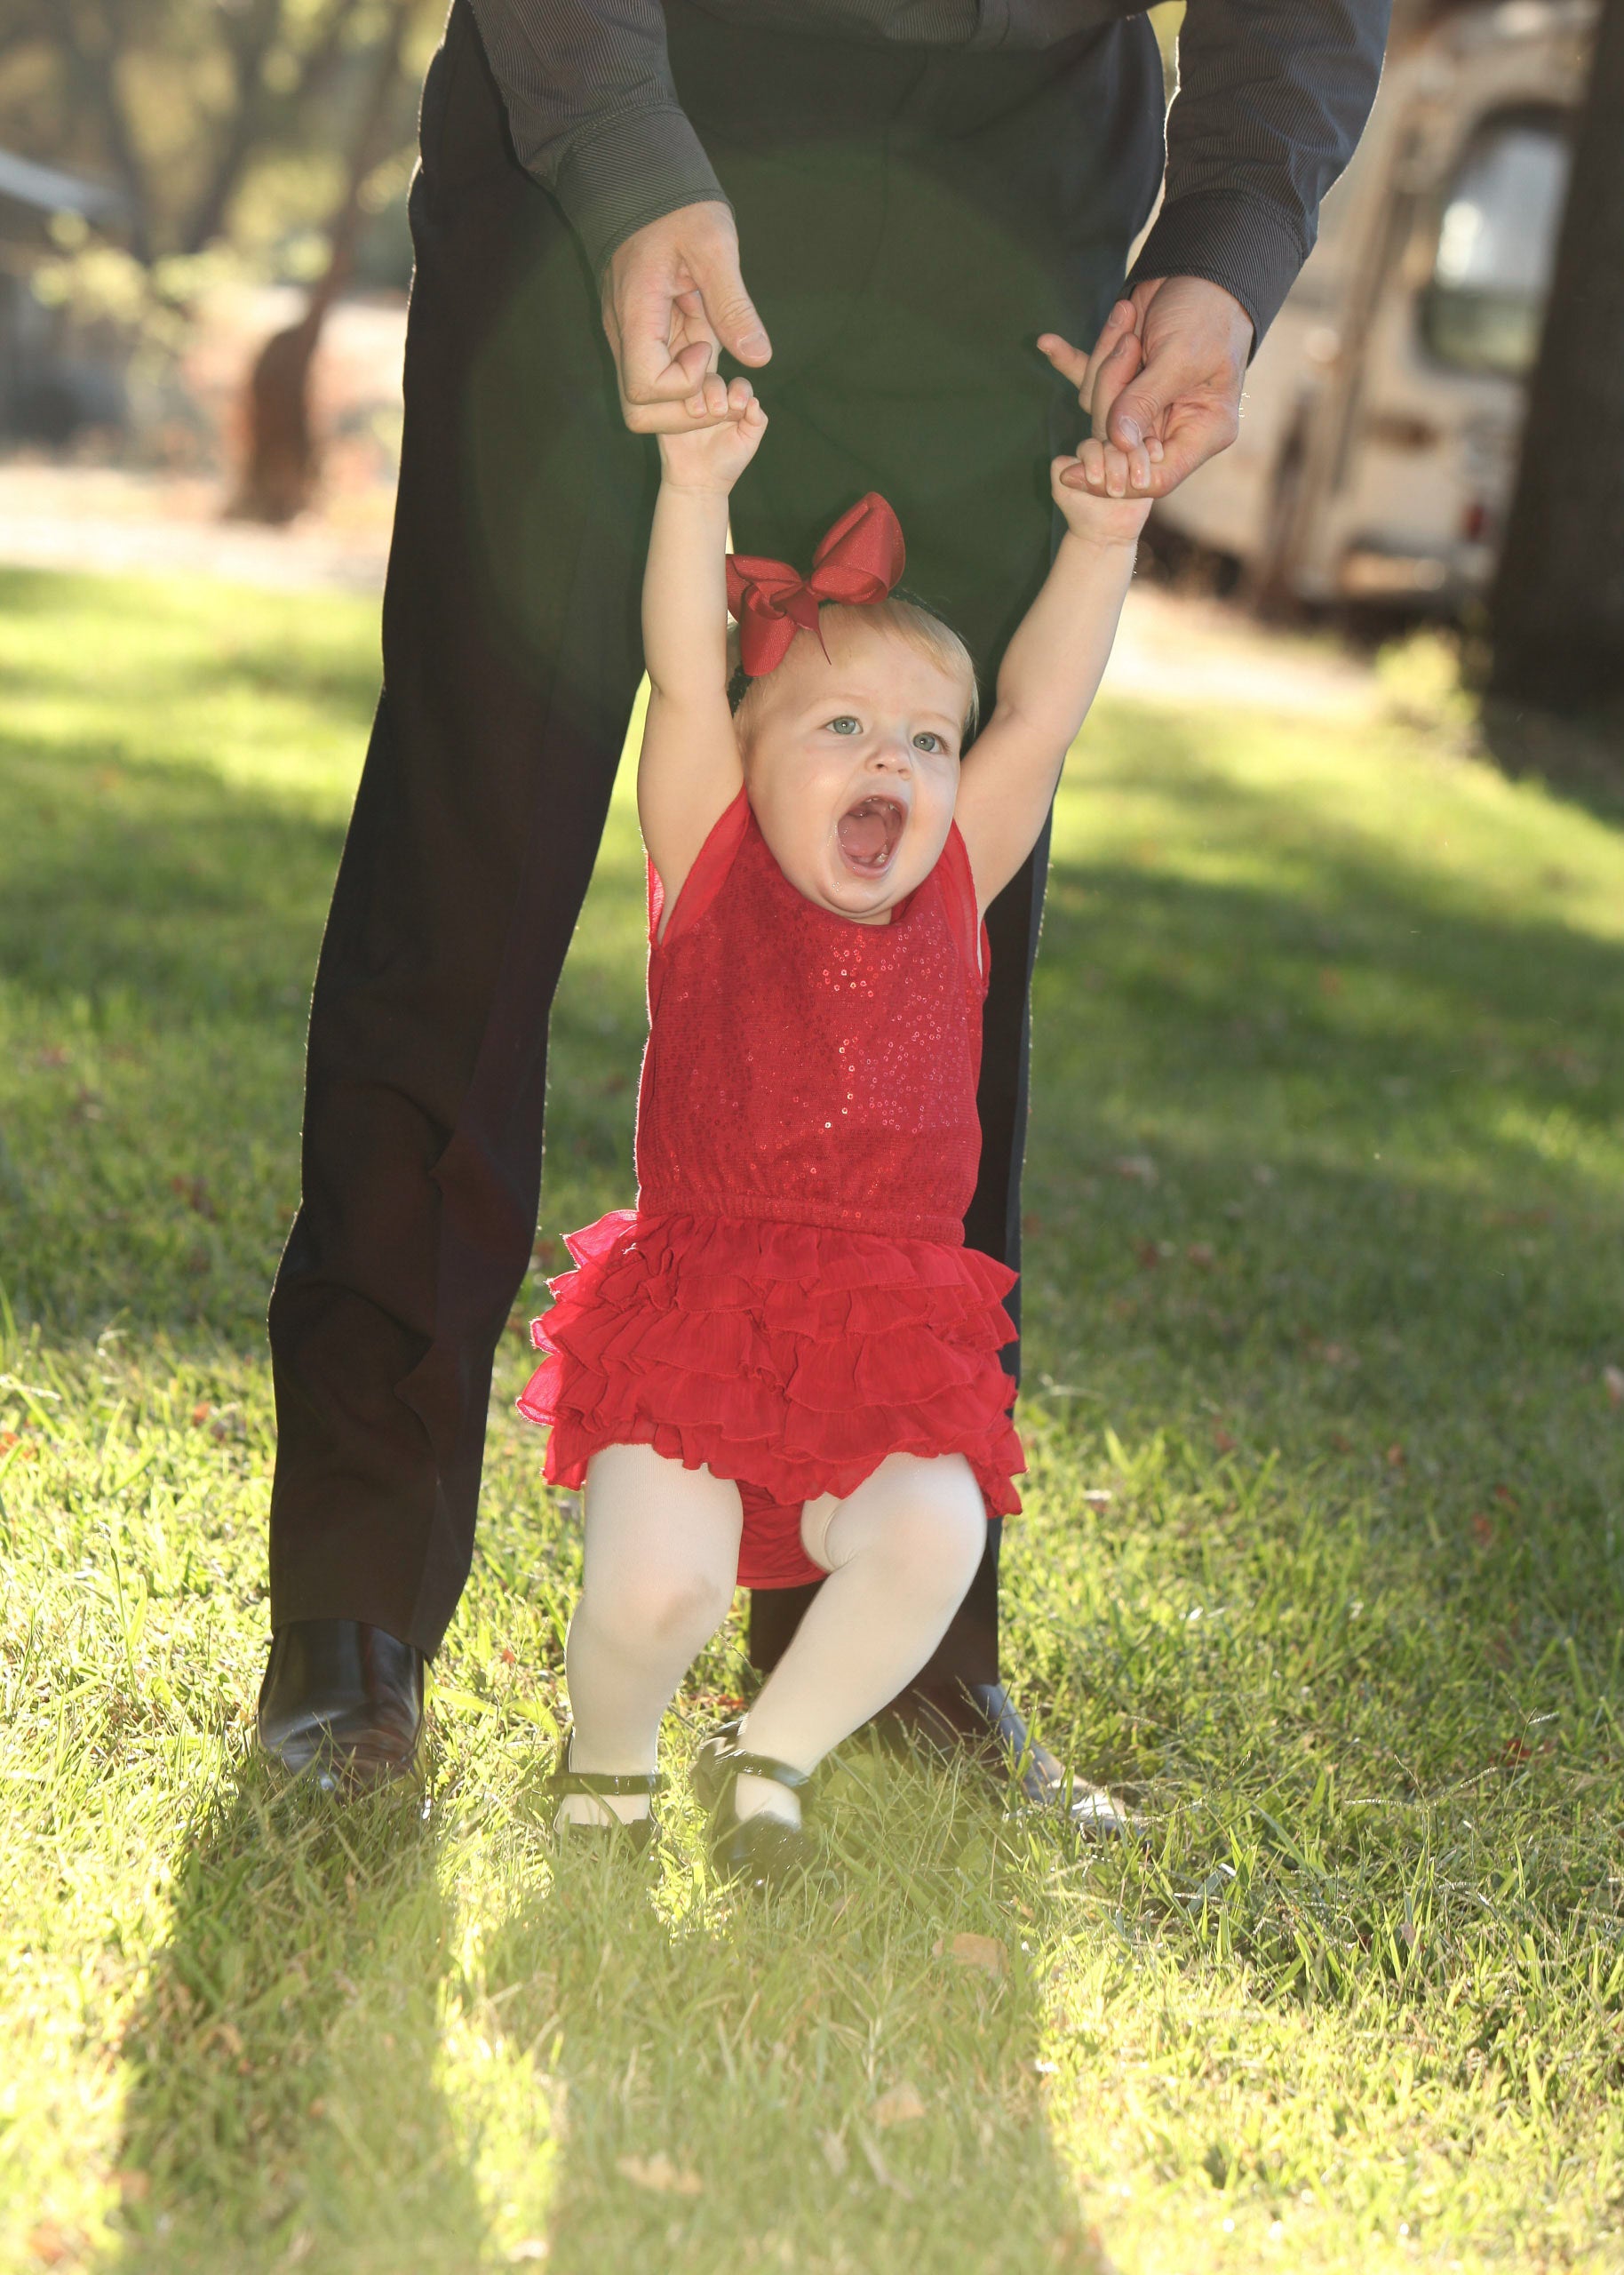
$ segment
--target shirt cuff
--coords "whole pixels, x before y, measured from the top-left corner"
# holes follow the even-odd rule
[[[706,200],[728,204],[687,115],[675,108],[625,110],[593,123],[572,138],[552,185],[561,204],[581,239],[595,275],[600,275],[616,248],[640,228],[688,204]]]
[[[1218,284],[1234,295],[1253,323],[1254,354],[1295,280],[1310,247],[1302,232],[1278,207],[1240,190],[1193,191],[1164,205],[1127,278],[1125,291],[1148,280],[1190,275]]]

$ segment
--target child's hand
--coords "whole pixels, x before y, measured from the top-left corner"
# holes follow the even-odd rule
[[[1155,478],[1154,470],[1164,456],[1161,440],[1153,435],[1126,451],[1100,436],[1079,443],[1076,457],[1056,459],[1052,465],[1052,493],[1074,533],[1098,542],[1133,542],[1144,524]],[[1129,331],[1118,341],[1115,352],[1118,386],[1134,378],[1142,363],[1142,347],[1135,334]],[[1077,353],[1056,335],[1044,335],[1039,344],[1056,369],[1074,377],[1072,364]]]
[[[753,456],[767,426],[767,417],[748,379],[738,375],[728,381],[713,372],[705,378],[701,390],[687,403],[695,416],[705,413],[721,423],[688,433],[662,433],[658,437],[663,481],[668,487],[697,492],[727,495]]]
[[[1051,463],[1051,492],[1073,535],[1098,545],[1131,544],[1136,540],[1149,515],[1152,500],[1146,493],[1142,474],[1137,479],[1129,459],[1144,456],[1142,449],[1126,454],[1115,446],[1091,438],[1080,443],[1076,456],[1057,456]]]

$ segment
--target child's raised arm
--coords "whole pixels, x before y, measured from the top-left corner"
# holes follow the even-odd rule
[[[735,415],[725,423],[692,434],[659,436],[662,471],[643,584],[642,624],[650,694],[638,768],[638,808],[645,846],[661,880],[666,910],[673,907],[705,839],[739,791],[743,774],[727,696],[725,558],[730,490],[753,453],[768,422],[747,379],[712,377],[705,383],[715,412],[728,407]]]
[[[965,840],[980,906],[983,909],[1019,870],[1041,832],[1070,746],[1084,721],[1108,660],[1150,500],[1123,493],[1128,478],[1126,459],[1114,447],[1089,441],[1077,458],[1057,457],[1051,467],[1052,495],[1067,521],[1067,530],[1044,586],[1009,643],[999,670],[994,711],[965,760],[954,814]],[[1075,467],[1095,487],[1092,491],[1062,482],[1062,474]],[[1102,493],[1113,479],[1120,484],[1114,495]]]

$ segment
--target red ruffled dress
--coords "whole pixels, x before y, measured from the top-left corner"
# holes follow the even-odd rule
[[[827,1492],[844,1498],[894,1450],[967,1457],[992,1517],[1021,1507],[1010,1477],[1025,1467],[1009,1411],[1015,1388],[998,1355],[1015,1332],[1002,1303],[1016,1275],[962,1241],[981,1147],[975,1105],[986,957],[966,850],[956,826],[935,869],[881,927],[854,923],[804,898],[779,871],[742,792],[708,836],[660,938],[661,885],[649,866],[649,1036],[642,1068],[637,1130],[638,1202],[567,1238],[577,1269],[550,1282],[556,1305],[531,1330],[545,1357],[518,1401],[524,1414],[552,1427],[545,1473],[553,1482],[578,1487],[595,1450],[632,1441],[739,1483],[745,1517],[737,1577],[748,1588],[794,1585],[823,1577],[799,1539],[802,1503]]]

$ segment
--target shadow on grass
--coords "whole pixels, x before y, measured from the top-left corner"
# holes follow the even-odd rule
[[[1624,707],[1617,708],[1612,717],[1573,722],[1497,698],[1480,697],[1477,723],[1487,753],[1509,779],[1538,779],[1557,798],[1577,804],[1612,827],[1624,826]]]
[[[19,1320],[94,1335],[114,1317],[134,1329],[211,1327],[244,1346],[261,1341],[266,1296],[299,1197],[298,1151],[306,1002],[343,831],[287,800],[230,786],[194,767],[61,762],[0,739],[0,794],[8,818],[0,870],[0,1026],[10,1050],[0,1080],[0,1244],[6,1295]],[[552,1135],[559,1159],[630,1169],[629,1065],[634,1072],[642,1018],[635,882],[625,890],[625,913],[594,916],[606,954],[588,954],[554,1026],[577,1052],[577,1076],[564,1082]]]
[[[155,1036],[226,1010],[295,1026],[301,1019],[323,913],[342,842],[342,830],[283,799],[233,786],[192,766],[107,760],[72,766],[0,738],[0,786],[8,815],[7,843],[0,856],[0,951],[10,986],[46,1009],[78,996]]]
[[[296,1788],[278,1793],[251,1763],[223,1783],[187,1838],[175,1866],[171,1927],[123,2048],[130,2075],[119,2167],[126,2201],[124,2244],[109,2266],[130,2275],[189,2275],[189,2270],[253,2271],[298,2263],[319,2275],[363,2275],[406,2268],[465,2271],[479,2260],[484,2220],[438,2083],[439,1987],[450,1964],[450,1916],[438,1880],[436,1833],[412,1794],[382,1796],[342,1811],[322,1795]]]
[[[952,1768],[896,1760],[857,1740],[823,1775],[814,1808],[830,1870],[824,1883],[765,1896],[715,1890],[697,1859],[704,1835],[689,1812],[661,1862],[640,1865],[580,1845],[561,1850],[548,1883],[521,1898],[482,1952],[485,1990],[510,2040],[543,2051],[569,2113],[549,2227],[549,2264],[570,2275],[598,2275],[608,2266],[821,2266],[1093,2270],[1096,2250],[1048,2127],[1041,2095],[1043,1998],[1006,1899],[1007,1837],[985,1793]]]

